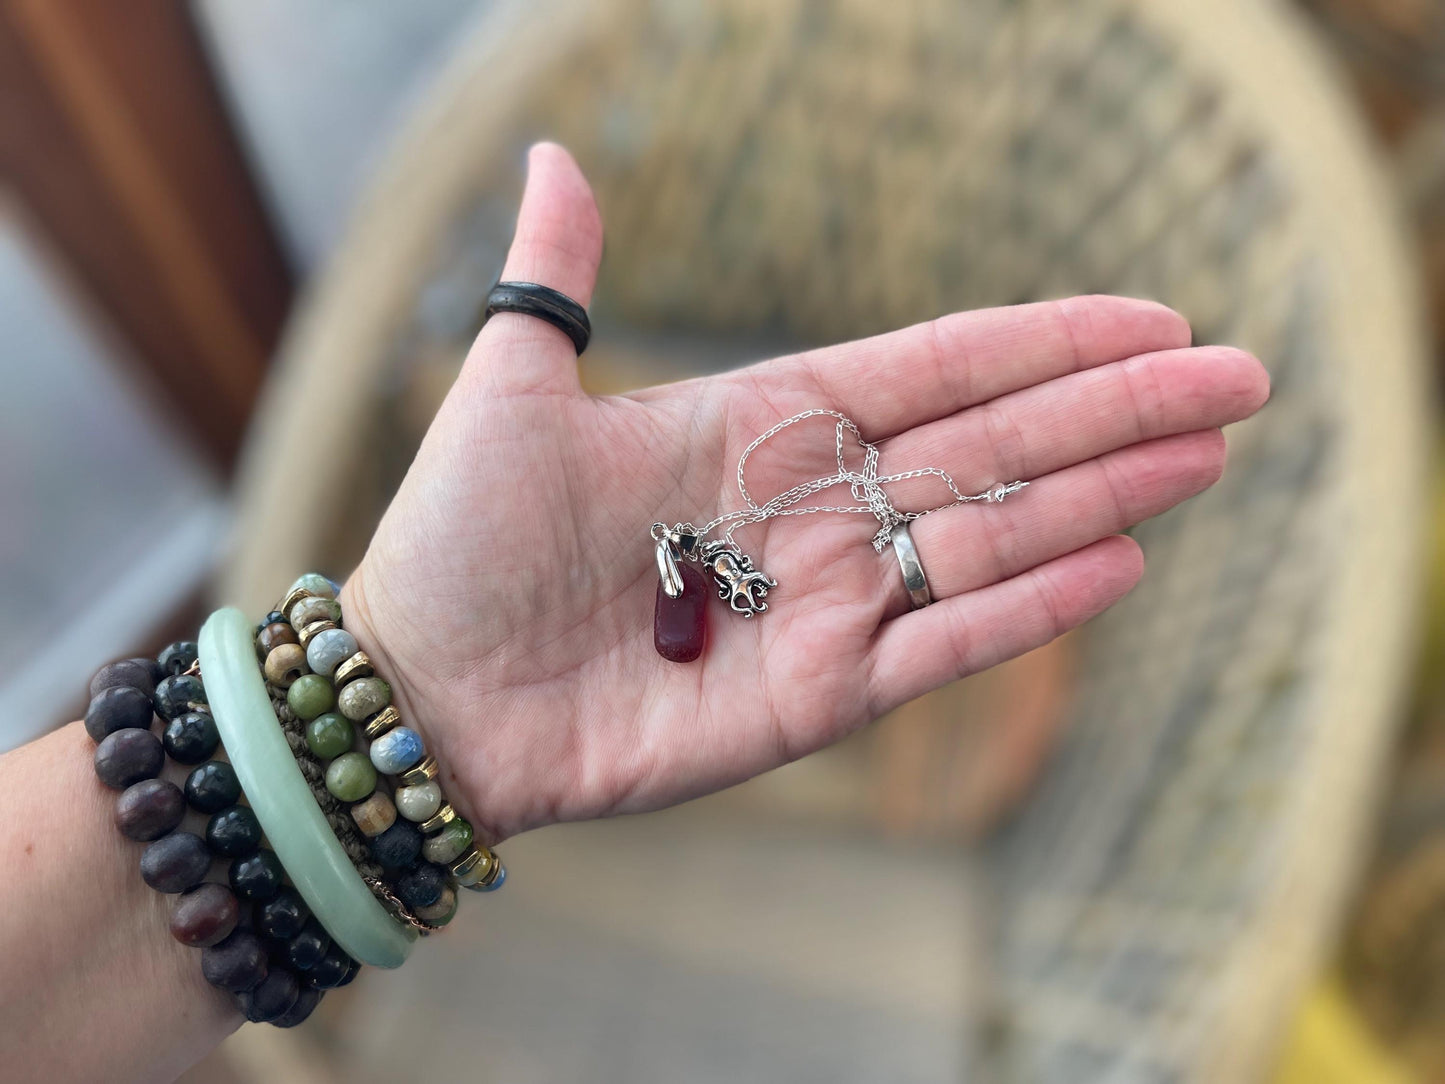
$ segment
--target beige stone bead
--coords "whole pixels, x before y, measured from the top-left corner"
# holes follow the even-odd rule
[[[397,809],[391,799],[379,789],[362,801],[355,803],[351,808],[350,813],[359,830],[368,837],[378,836],[393,825],[397,817]]]
[[[306,662],[305,650],[297,643],[280,643],[268,653],[264,666],[266,680],[276,687],[287,688],[299,677],[309,672]]]
[[[342,714],[353,721],[359,722],[380,711],[391,702],[391,690],[389,684],[382,679],[375,677],[357,679],[347,684],[341,689],[338,698],[338,707]]]

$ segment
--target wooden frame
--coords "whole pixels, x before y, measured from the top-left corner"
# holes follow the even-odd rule
[[[220,469],[227,471],[235,458],[291,297],[291,278],[185,5],[175,0],[121,5],[102,0],[11,0],[0,7],[0,172],[120,335],[154,391],[162,393],[177,420]]]

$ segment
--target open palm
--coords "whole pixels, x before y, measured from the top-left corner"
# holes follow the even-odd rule
[[[724,787],[832,743],[907,699],[1041,645],[1119,600],[1143,573],[1138,545],[1118,533],[1208,487],[1224,467],[1223,425],[1251,415],[1268,397],[1260,363],[1235,349],[1189,348],[1190,328],[1179,315],[1151,302],[1095,297],[958,314],[899,332],[620,397],[592,398],[579,389],[573,345],[561,332],[529,316],[499,315],[484,328],[344,595],[349,625],[394,681],[399,706],[437,750],[452,800],[491,842],[546,823],[657,808]],[[882,473],[942,466],[966,492],[1018,477],[1034,484],[1004,503],[955,506],[917,520],[912,529],[936,604],[911,613],[895,556],[867,544],[879,525],[870,516],[822,514],[743,527],[737,539],[779,583],[767,614],[747,621],[710,602],[708,645],[699,662],[671,664],[652,650],[652,620],[657,577],[648,530],[653,521],[701,523],[740,504],[734,472],[741,450],[780,419],[815,406],[846,413],[882,451]],[[565,150],[536,146],[505,279],[543,282],[587,304],[601,254],[601,225],[588,185]],[[820,418],[789,429],[749,461],[748,485],[759,499],[834,470],[833,423]],[[949,497],[936,478],[889,487],[897,508],[931,508]],[[853,504],[845,487],[821,503]]]

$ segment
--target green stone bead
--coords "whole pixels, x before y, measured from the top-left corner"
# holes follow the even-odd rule
[[[391,688],[387,682],[377,677],[367,677],[351,681],[343,687],[338,697],[338,707],[342,714],[354,721],[360,721],[384,709],[391,702]]]
[[[310,721],[329,711],[334,705],[334,691],[331,682],[317,674],[306,674],[296,679],[287,690],[287,704],[295,715],[300,719]]]
[[[351,750],[354,740],[354,729],[351,722],[339,713],[327,712],[318,716],[309,723],[306,729],[306,738],[307,744],[313,755],[326,760],[330,760]]]
[[[375,790],[377,774],[367,755],[357,752],[346,752],[328,764],[325,775],[326,787],[333,796],[342,801],[355,802],[363,800]]]
[[[449,865],[462,855],[472,843],[474,835],[473,829],[469,822],[460,817],[450,822],[436,833],[425,840],[422,849],[423,858],[427,861],[442,865]]]
[[[327,579],[317,573],[307,573],[299,577],[286,592],[287,595],[298,589],[304,589],[315,595],[327,598],[335,598],[335,592]]]

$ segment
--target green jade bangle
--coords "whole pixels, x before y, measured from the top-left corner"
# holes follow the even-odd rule
[[[392,917],[378,902],[342,848],[301,773],[276,718],[257,664],[251,624],[240,610],[225,607],[209,616],[199,635],[199,658],[212,713],[237,777],[276,855],[318,921],[341,947],[361,964],[394,969],[405,961],[416,941],[416,933]]]

